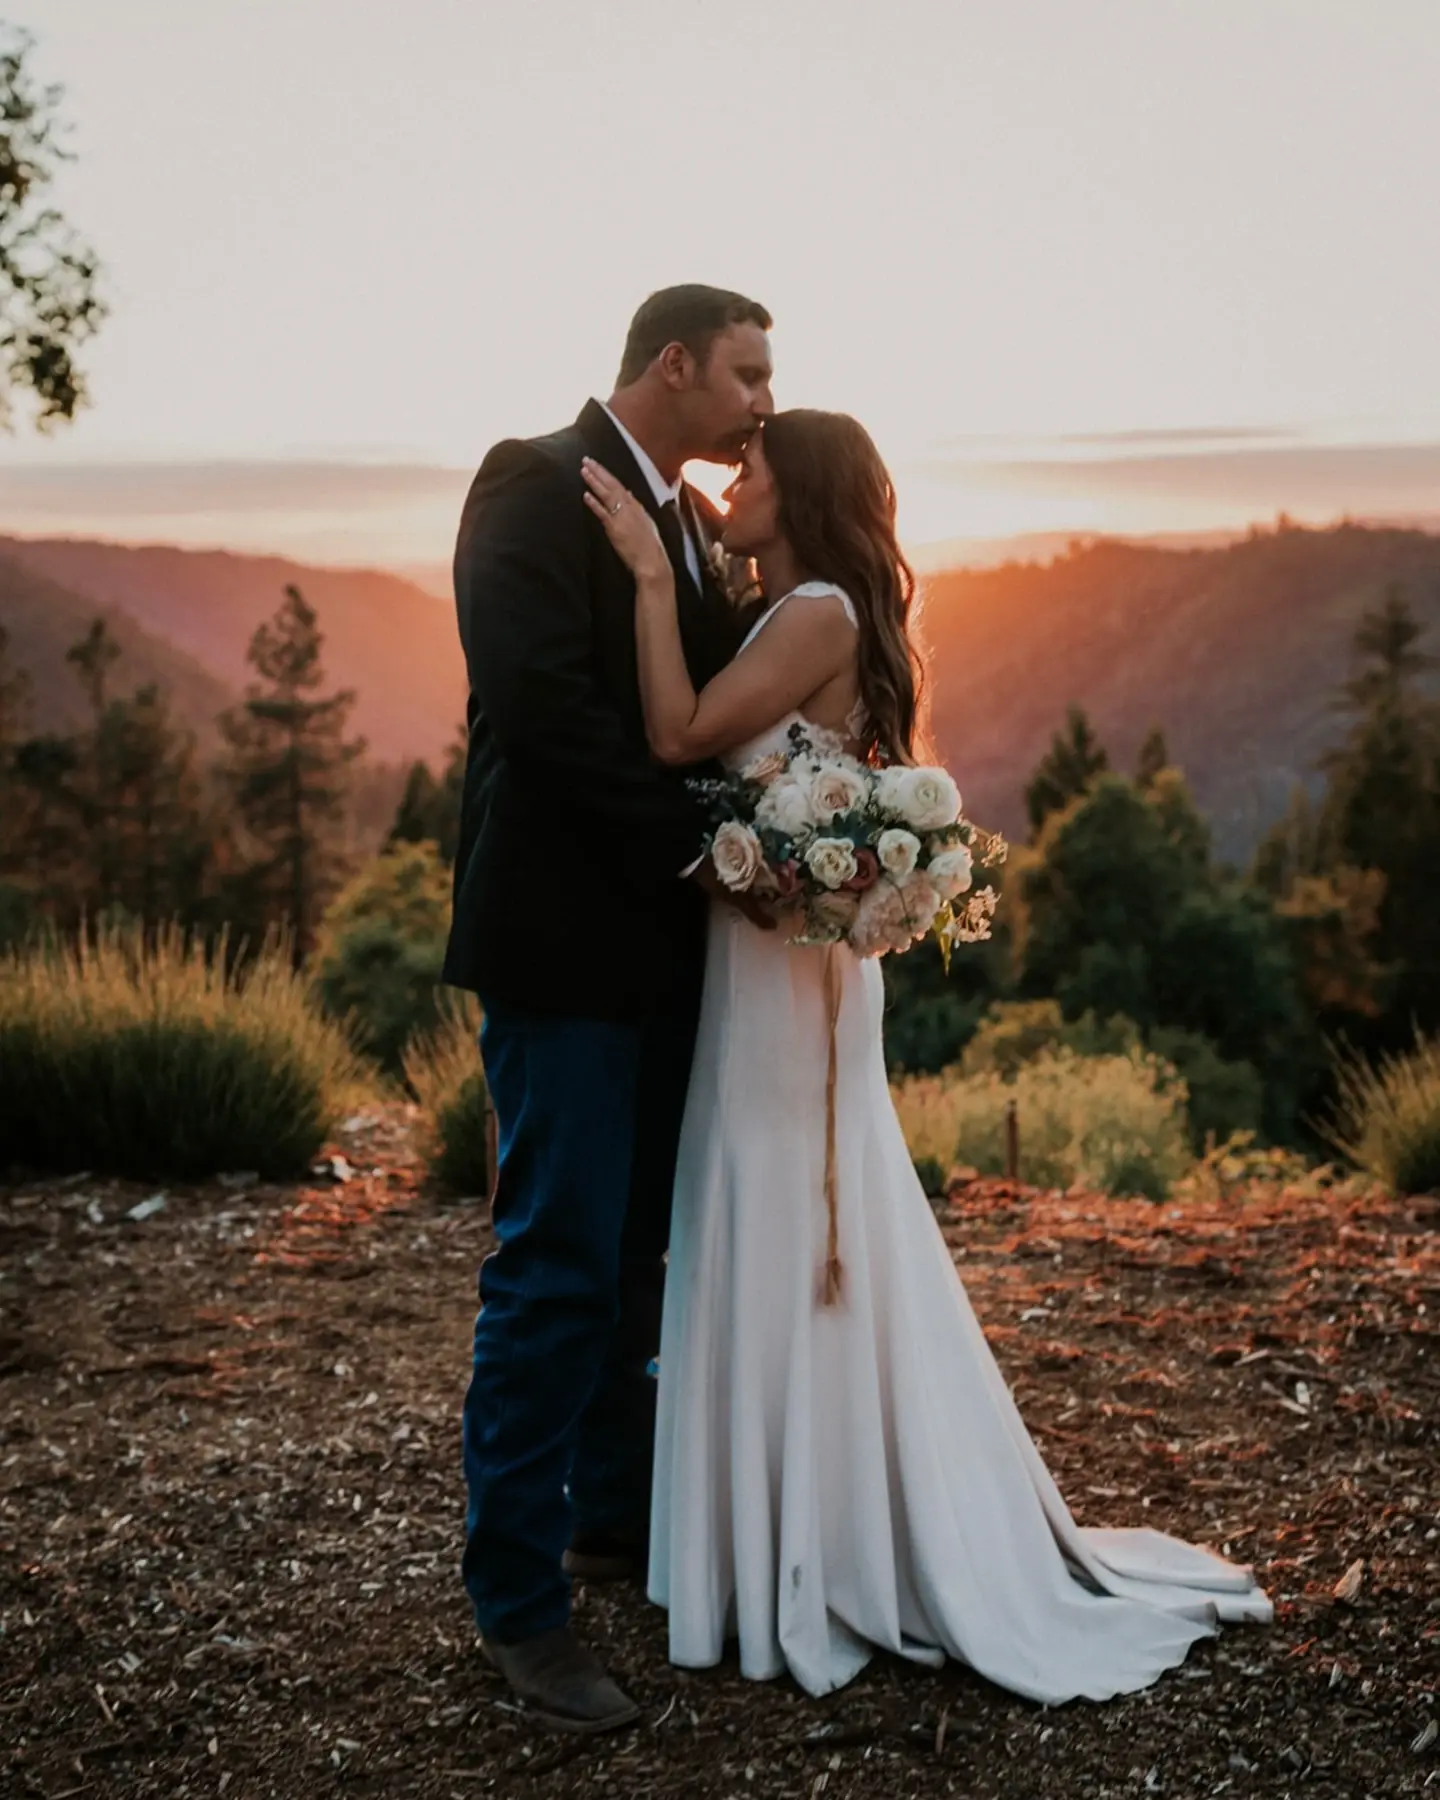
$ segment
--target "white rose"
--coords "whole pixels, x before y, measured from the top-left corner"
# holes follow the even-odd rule
[[[736,821],[726,821],[716,832],[711,854],[713,864],[720,881],[730,890],[739,892],[748,890],[754,883],[764,860],[763,846],[755,832],[749,827]]]
[[[904,816],[917,831],[933,830],[954,824],[960,815],[961,799],[955,783],[946,771],[940,768],[917,768],[910,771],[905,794]]]
[[[784,778],[775,781],[766,789],[756,809],[756,826],[775,830],[785,837],[794,838],[815,825],[816,821],[806,789],[794,779]]]
[[[896,814],[916,831],[933,831],[954,824],[960,814],[961,800],[956,785],[944,769],[931,767],[904,768],[894,767],[884,771],[880,779],[878,798],[886,811]]]
[[[837,761],[822,763],[810,781],[810,798],[819,826],[830,826],[835,818],[853,810],[863,802],[868,792],[868,780],[859,766],[849,767]]]
[[[876,846],[878,859],[883,869],[896,880],[903,880],[915,869],[921,847],[918,838],[908,830],[893,828],[881,833]]]
[[[910,773],[909,767],[901,765],[893,765],[883,769],[876,778],[876,795],[878,804],[888,814],[898,814],[902,811],[901,803],[906,781]]]
[[[826,888],[836,890],[857,873],[857,863],[853,846],[848,840],[833,838],[817,838],[806,851],[805,860],[815,878]]]
[[[969,889],[972,883],[972,858],[969,850],[962,845],[941,851],[931,859],[925,872],[937,888],[943,900],[952,900]]]

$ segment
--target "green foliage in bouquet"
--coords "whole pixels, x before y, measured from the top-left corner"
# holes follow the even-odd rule
[[[436,1025],[412,1039],[403,1055],[405,1077],[420,1103],[423,1119],[422,1149],[430,1177],[452,1193],[470,1196],[486,1194],[489,1185],[488,1096],[477,1041],[481,1018],[478,1001],[471,995],[445,990],[440,1001]]]
[[[413,1033],[432,1029],[437,1020],[437,993],[451,910],[451,875],[434,843],[398,843],[368,864],[338,894],[321,921],[312,967],[316,983],[328,1012],[351,1023],[357,1041],[390,1075],[400,1074],[404,1046]]]
[[[1376,1177],[1395,1193],[1414,1194],[1440,1190],[1440,1039],[1418,1035],[1410,1052],[1384,1056],[1374,1065],[1350,1054],[1339,1057],[1337,1069],[1337,1097],[1324,1134],[1354,1165]]]
[[[206,946],[173,927],[148,936],[136,925],[110,925],[75,947],[32,947],[0,957],[0,1164],[150,1178],[191,1179],[244,1168],[275,1179],[304,1171],[336,1121],[365,1091],[364,1069],[341,1026],[324,1017],[307,984],[293,972],[289,944],[274,938],[242,966],[229,967],[224,941]]]
[[[945,769],[932,766],[871,766],[846,753],[832,735],[797,723],[790,727],[786,749],[763,753],[737,773],[689,784],[715,821],[706,847],[719,881],[774,911],[790,942],[811,945],[846,943],[860,956],[904,953],[920,940],[933,938],[947,971],[953,946],[987,940],[999,897],[992,885],[975,885],[976,870],[997,869],[1008,849],[1000,837],[981,830],[962,815],[960,794]]]
[[[1077,1184],[1109,1193],[1162,1198],[1190,1166],[1185,1085],[1170,1066],[1142,1051],[1087,1057],[1059,1047],[1018,1066],[1011,1081],[994,1069],[968,1074],[961,1069],[904,1079],[895,1086],[896,1105],[912,1158],[971,1167],[988,1176],[1005,1172],[1005,1118],[1008,1102],[1015,1101],[1019,1122],[1020,1178],[1030,1185],[1064,1188]]]

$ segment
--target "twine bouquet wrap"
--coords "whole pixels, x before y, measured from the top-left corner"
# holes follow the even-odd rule
[[[715,821],[705,847],[722,885],[763,905],[792,943],[824,948],[824,985],[829,1028],[825,1192],[829,1227],[823,1297],[827,1305],[839,1297],[843,1276],[837,1241],[834,1094],[836,1032],[843,986],[837,955],[845,947],[861,958],[904,952],[927,936],[936,939],[947,967],[952,947],[988,938],[997,904],[995,889],[976,875],[1003,862],[1006,844],[963,817],[960,794],[948,772],[939,766],[872,766],[848,755],[824,734],[798,722],[790,728],[785,749],[770,752],[725,777],[693,784]]]

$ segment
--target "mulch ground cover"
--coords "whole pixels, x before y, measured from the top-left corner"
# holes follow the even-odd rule
[[[323,1174],[293,1189],[224,1182],[165,1192],[90,1178],[16,1183],[0,1190],[0,1785],[8,1796],[550,1796],[795,1800],[947,1795],[1002,1800],[1119,1800],[1119,1796],[1405,1796],[1440,1789],[1440,1484],[1436,1481],[1440,1212],[1437,1202],[1263,1182],[1190,1194],[1159,1206],[972,1183],[939,1210],[942,1227],[1030,1426],[1081,1522],[1154,1524],[1253,1561],[1278,1602],[1275,1628],[1230,1630],[1145,1694],[1102,1706],[1034,1707],[953,1666],[933,1675],[881,1659],[843,1693],[817,1704],[786,1683],[746,1684],[734,1665],[687,1675],[666,1665],[664,1619],[634,1588],[580,1590],[577,1623],[647,1709],[641,1726],[608,1739],[575,1742],[538,1733],[479,1657],[456,1566],[463,1508],[457,1439],[485,1209],[441,1202],[421,1186],[403,1112],[351,1120]]]

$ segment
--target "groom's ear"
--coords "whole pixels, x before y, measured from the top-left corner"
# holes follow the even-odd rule
[[[695,356],[684,344],[676,340],[667,344],[656,359],[656,363],[667,386],[677,391],[692,387],[698,365]]]

